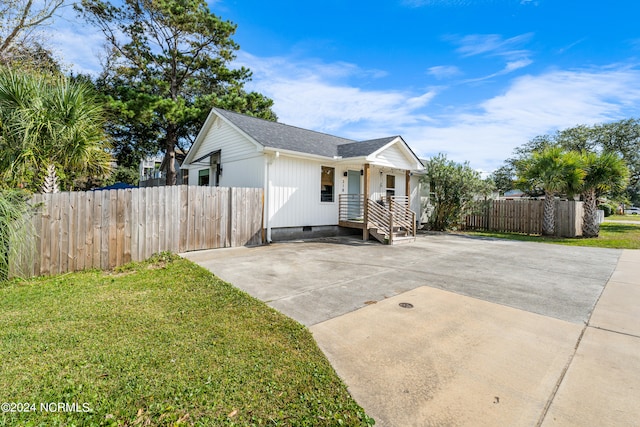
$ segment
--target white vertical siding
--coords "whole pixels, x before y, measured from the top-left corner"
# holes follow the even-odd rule
[[[381,174],[381,168],[375,167],[370,167],[370,197],[374,200],[378,200],[385,196],[385,185],[384,181],[385,179],[384,173]]]
[[[219,186],[228,187],[240,187],[263,188],[264,161],[261,153],[254,153],[252,157],[235,161],[222,162],[222,171]],[[214,185],[213,176],[214,172],[204,163],[208,163],[208,158],[203,164],[191,165],[189,175],[188,185],[198,185],[198,171],[205,169],[210,169],[210,184]]]
[[[243,135],[231,126],[219,118],[216,118],[209,129],[193,158],[196,159],[209,153],[216,150],[221,150],[221,163],[232,162],[254,156],[258,151],[257,146],[250,141]]]
[[[249,158],[235,161],[222,161],[222,174],[220,177],[220,186],[227,187],[242,187],[263,188],[264,172],[264,163],[263,156],[258,153]],[[224,149],[222,155],[224,159]]]
[[[279,156],[269,167],[269,173],[270,187],[269,191],[270,207],[269,218],[272,227],[314,226],[323,225],[338,225],[338,195],[341,188],[341,169],[336,167],[336,171],[333,202],[320,202],[321,184],[321,166],[335,167],[331,162],[324,162],[307,160],[284,156]]]
[[[386,179],[387,175],[391,175],[395,176],[395,196],[405,196],[405,171],[400,172],[386,168],[381,168],[373,165],[370,170],[371,179],[370,184],[371,199],[378,200],[381,198],[386,197]]]
[[[355,171],[359,172],[364,169],[364,164],[340,164],[336,169],[336,187],[338,192],[337,194],[348,194],[348,177],[344,177],[344,173],[350,171]],[[364,176],[360,174],[360,191],[363,192],[364,190]]]
[[[220,186],[243,187],[263,187],[263,167],[262,154],[255,145],[239,132],[220,118],[216,118],[208,130],[192,158],[197,159],[214,151],[220,150],[221,154],[220,162],[223,170],[220,182]],[[189,178],[189,185],[198,185],[198,171],[207,168],[211,158],[206,158],[196,164],[183,165],[183,168],[190,169]]]
[[[374,157],[373,161],[376,165],[389,167],[397,169],[402,169],[411,170],[415,168],[415,164],[414,166],[405,155],[398,145],[398,143],[392,145]]]
[[[421,177],[416,175],[410,177],[410,208],[416,215],[416,221],[421,222],[422,207],[421,198]]]

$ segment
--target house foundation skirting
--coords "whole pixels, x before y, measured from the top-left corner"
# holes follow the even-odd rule
[[[303,239],[325,237],[331,237],[347,235],[359,235],[363,232],[358,229],[345,228],[337,225],[325,225],[323,226],[286,227],[284,227],[271,229],[271,236],[272,242]]]

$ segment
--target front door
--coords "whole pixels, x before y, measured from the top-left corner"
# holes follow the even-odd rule
[[[348,206],[348,214],[350,220],[357,219],[362,219],[363,215],[363,207],[360,201],[361,187],[361,176],[359,171],[348,170],[348,199],[349,197]]]

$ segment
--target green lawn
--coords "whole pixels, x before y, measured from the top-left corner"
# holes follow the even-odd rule
[[[34,412],[0,414],[0,426],[53,426],[240,425],[299,426],[370,425],[374,423],[352,399],[306,328],[217,278],[191,262],[163,254],[150,262],[131,265],[114,272],[92,271],[11,283],[0,288],[0,401],[35,404]],[[40,405],[55,409],[58,402],[69,405],[62,411],[45,411]]]
[[[485,232],[477,231],[464,232],[469,235],[509,239],[516,240],[549,243],[576,246],[582,246],[627,249],[640,249],[640,225],[619,223],[610,223],[604,222],[601,226],[600,234],[598,238],[561,238],[525,235],[514,233]]]
[[[612,215],[608,217],[605,217],[605,221],[610,220],[624,220],[639,221],[640,223],[640,215]]]

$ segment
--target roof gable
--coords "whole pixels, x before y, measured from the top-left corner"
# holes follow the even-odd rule
[[[375,164],[413,170],[423,170],[424,168],[423,164],[400,135],[395,137],[387,138],[388,142],[372,153],[367,156],[367,160]]]

